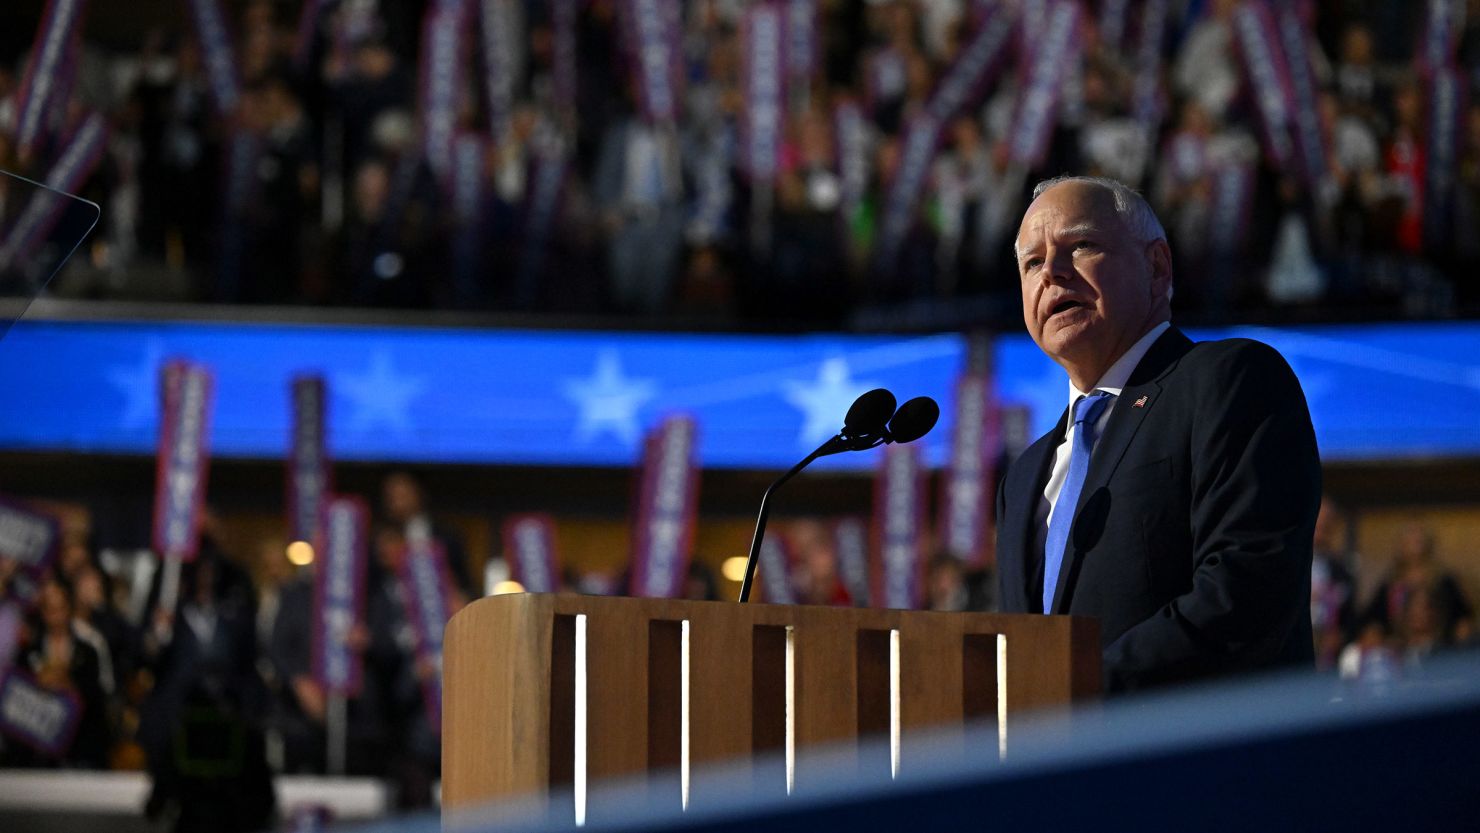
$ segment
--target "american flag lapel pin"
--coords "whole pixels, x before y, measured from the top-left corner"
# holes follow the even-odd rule
[[[1144,408],[1149,400],[1149,396],[1143,395],[1133,403],[1133,408]]]

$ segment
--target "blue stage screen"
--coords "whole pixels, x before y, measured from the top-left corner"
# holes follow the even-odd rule
[[[710,335],[228,323],[21,321],[0,344],[0,386],[12,402],[0,415],[0,450],[153,454],[158,431],[158,371],[162,361],[181,356],[211,366],[217,381],[211,452],[230,458],[282,458],[289,442],[289,380],[299,373],[322,373],[329,386],[329,449],[336,459],[444,463],[628,466],[638,458],[642,434],[668,413],[691,412],[699,421],[701,462],[709,468],[787,468],[835,431],[854,396],[873,387],[890,387],[901,399],[928,394],[942,402],[942,422],[926,440],[928,462],[938,466],[946,459],[954,381],[965,365],[965,341],[958,336]],[[1469,404],[1480,390],[1480,326],[1468,322],[1280,329],[1244,328],[1189,333],[1197,339],[1244,335],[1268,342],[1284,353],[1306,388],[1323,455],[1329,461],[1480,455],[1480,424]],[[1050,429],[1068,401],[1066,376],[1021,333],[997,338],[995,350],[1000,397],[1031,406],[1036,430]],[[870,467],[876,454],[850,454],[823,462],[840,467]]]

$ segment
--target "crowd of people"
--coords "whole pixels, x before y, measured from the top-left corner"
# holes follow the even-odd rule
[[[333,696],[322,688],[313,666],[315,566],[292,564],[280,539],[257,541],[250,557],[226,555],[221,524],[208,514],[198,557],[183,567],[173,613],[161,603],[161,571],[97,556],[115,549],[91,538],[85,520],[66,522],[59,554],[41,584],[21,629],[13,663],[46,689],[73,697],[81,710],[75,733],[61,752],[44,752],[12,735],[0,735],[0,766],[148,770],[154,782],[149,812],[178,820],[182,829],[258,829],[274,811],[270,779],[273,773],[326,773],[331,760],[326,729]],[[364,666],[360,692],[344,701],[345,773],[386,779],[402,809],[430,804],[440,766],[440,734],[425,685],[440,669],[417,649],[400,563],[410,537],[427,536],[441,544],[453,582],[451,612],[509,573],[498,552],[472,556],[453,527],[437,520],[417,479],[398,471],[384,479],[374,528],[364,616],[347,637]],[[1404,530],[1390,567],[1361,583],[1374,589],[1361,596],[1347,516],[1327,499],[1317,528],[1311,602],[1319,667],[1326,673],[1387,684],[1418,673],[1434,652],[1475,643],[1474,612],[1460,583],[1441,563],[1430,528],[1416,522]],[[791,582],[798,604],[848,605],[860,602],[851,596],[825,519],[789,519],[771,531],[789,542]],[[997,583],[989,568],[974,568],[943,554],[923,566],[922,608],[944,611],[994,611]],[[622,593],[623,576],[575,571],[567,564],[559,581],[565,591]],[[696,558],[683,591],[689,599],[718,599],[715,574]],[[0,592],[14,585],[15,563],[0,558]]]
[[[1317,108],[1326,169],[1303,177],[1272,159],[1234,28],[1239,1],[1084,2],[1053,102],[1042,158],[1025,164],[1011,150],[1038,44],[1025,30],[980,98],[949,117],[903,234],[891,236],[892,188],[906,158],[909,129],[982,22],[981,5],[953,0],[802,3],[816,24],[809,69],[787,84],[775,177],[750,177],[740,149],[750,114],[745,2],[714,0],[656,6],[675,14],[675,120],[653,122],[629,32],[633,3],[502,0],[463,4],[454,100],[437,105],[427,88],[434,5],[421,0],[251,1],[228,8],[238,103],[222,111],[208,49],[183,15],[134,44],[114,44],[85,31],[66,113],[106,113],[112,133],[103,163],[84,189],[105,207],[95,242],[56,289],[68,295],[261,303],[712,316],[732,322],[785,320],[882,325],[1013,322],[1018,299],[1010,242],[1032,181],[1063,172],[1110,174],[1147,192],[1175,242],[1179,315],[1211,319],[1293,316],[1435,317],[1480,308],[1473,276],[1480,254],[1480,99],[1457,113],[1453,194],[1447,223],[1425,222],[1433,90],[1422,49],[1431,4],[1392,0],[1298,3],[1316,88],[1306,106]],[[1480,88],[1480,8],[1470,2],[1451,57],[1460,80]],[[11,132],[27,54],[0,56],[0,137]],[[47,159],[0,138],[0,167],[44,175]],[[449,162],[428,158],[428,134],[439,117],[453,120]],[[1166,11],[1156,49],[1138,48],[1142,7]],[[1230,216],[1220,175],[1248,171],[1240,209]],[[1031,19],[1040,0],[1004,0],[997,12]],[[574,49],[573,78],[561,78],[560,58]],[[487,9],[503,8],[496,32]]]
[[[42,577],[19,631],[13,664],[47,690],[67,695],[80,710],[75,730],[60,749],[46,748],[7,730],[0,742],[0,766],[148,770],[153,786],[146,812],[174,822],[175,829],[266,830],[275,810],[272,773],[325,773],[328,765],[325,723],[330,696],[314,677],[314,567],[291,562],[284,540],[261,540],[248,557],[228,555],[221,524],[213,513],[205,513],[197,556],[181,566],[172,606],[166,573],[152,556],[143,570],[103,542],[91,541],[86,514],[66,513],[58,556]],[[364,612],[348,639],[364,666],[360,691],[345,701],[345,774],[381,777],[393,786],[395,806],[411,808],[431,805],[440,765],[439,727],[424,684],[441,669],[416,647],[406,589],[398,572],[410,536],[428,535],[440,545],[452,578],[449,615],[480,592],[456,533],[431,520],[423,505],[420,484],[404,472],[387,476],[372,540]],[[25,580],[15,561],[0,556],[0,600]]]

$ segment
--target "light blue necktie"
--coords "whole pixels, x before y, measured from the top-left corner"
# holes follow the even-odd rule
[[[1112,398],[1111,394],[1102,392],[1080,398],[1073,407],[1074,424],[1077,428],[1072,448],[1067,476],[1055,504],[1045,541],[1044,552],[1045,564],[1043,586],[1042,607],[1043,613],[1051,613],[1057,584],[1076,509],[1088,470],[1091,455],[1096,440],[1097,426],[1100,417]]]

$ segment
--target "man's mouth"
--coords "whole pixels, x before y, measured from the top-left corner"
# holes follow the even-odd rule
[[[1065,299],[1054,305],[1051,309],[1048,318],[1050,319],[1059,314],[1086,306],[1081,302],[1070,299]]]

